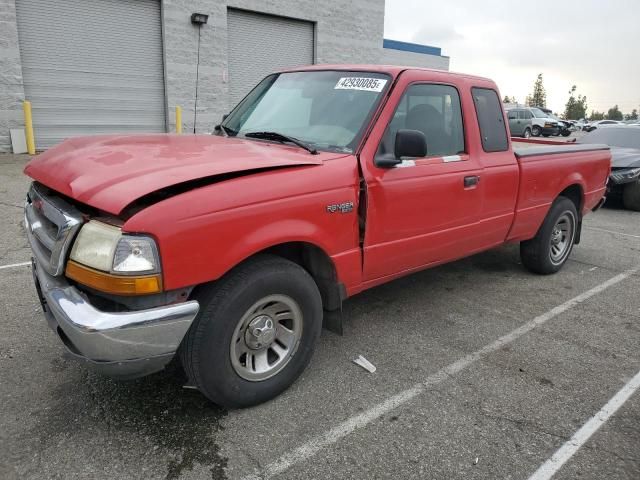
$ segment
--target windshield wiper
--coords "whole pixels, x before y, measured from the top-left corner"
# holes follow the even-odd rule
[[[283,142],[289,142],[294,144],[306,150],[313,155],[318,154],[317,150],[308,144],[294,137],[289,136],[278,132],[270,131],[258,131],[254,132],[245,133],[245,137],[262,139],[273,140]]]

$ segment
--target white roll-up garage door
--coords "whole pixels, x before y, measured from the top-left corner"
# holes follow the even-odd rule
[[[71,136],[127,132],[165,132],[165,106],[160,5],[159,0],[17,0],[16,5],[19,40],[26,99],[32,102],[34,127],[37,149],[45,149]]]
[[[234,106],[266,75],[276,70],[310,64],[314,63],[314,26],[312,22],[233,9],[228,9],[227,20],[229,87],[230,109]]]

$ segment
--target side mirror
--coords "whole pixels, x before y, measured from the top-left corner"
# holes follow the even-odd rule
[[[397,131],[395,138],[394,155],[386,154],[375,158],[375,165],[381,168],[391,168],[401,163],[403,157],[423,157],[427,155],[427,148],[426,137],[424,133],[417,130],[401,129]]]
[[[229,115],[228,113],[222,115],[222,119],[220,124],[214,126],[214,131],[216,132],[220,132],[221,130],[221,123],[223,123]]]
[[[427,143],[425,134],[417,130],[401,129],[396,132],[394,154],[396,159],[400,162],[403,157],[423,157],[427,155]]]

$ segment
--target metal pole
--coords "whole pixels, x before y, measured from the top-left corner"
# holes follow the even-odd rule
[[[176,134],[182,134],[182,110],[180,106],[176,106],[175,109],[175,114],[176,130]]]
[[[25,120],[25,133],[27,146],[27,150],[30,155],[34,155],[36,153],[34,135],[32,121],[32,110],[30,101],[23,101],[23,108]]]

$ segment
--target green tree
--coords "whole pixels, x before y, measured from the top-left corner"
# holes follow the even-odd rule
[[[546,91],[543,84],[543,75],[544,74],[540,73],[535,81],[532,94],[528,97],[530,103],[527,104],[530,106],[534,106],[546,108]]]
[[[564,117],[566,119],[574,119],[578,120],[586,117],[587,109],[587,97],[579,94],[576,98],[576,92],[577,88],[574,84],[569,92],[568,92],[570,96],[565,106]]]
[[[615,106],[609,109],[607,113],[606,118],[610,120],[622,120],[623,118],[622,112],[619,109],[618,105],[615,105]]]
[[[638,120],[638,111],[637,109],[633,109],[631,113],[626,115],[625,116],[625,120]]]
[[[592,121],[596,121],[605,119],[605,114],[601,112],[595,111],[592,110],[591,114],[589,119]]]
[[[506,95],[505,95],[503,99],[503,103],[507,103],[505,104],[511,103],[515,103],[515,97],[510,97]]]

